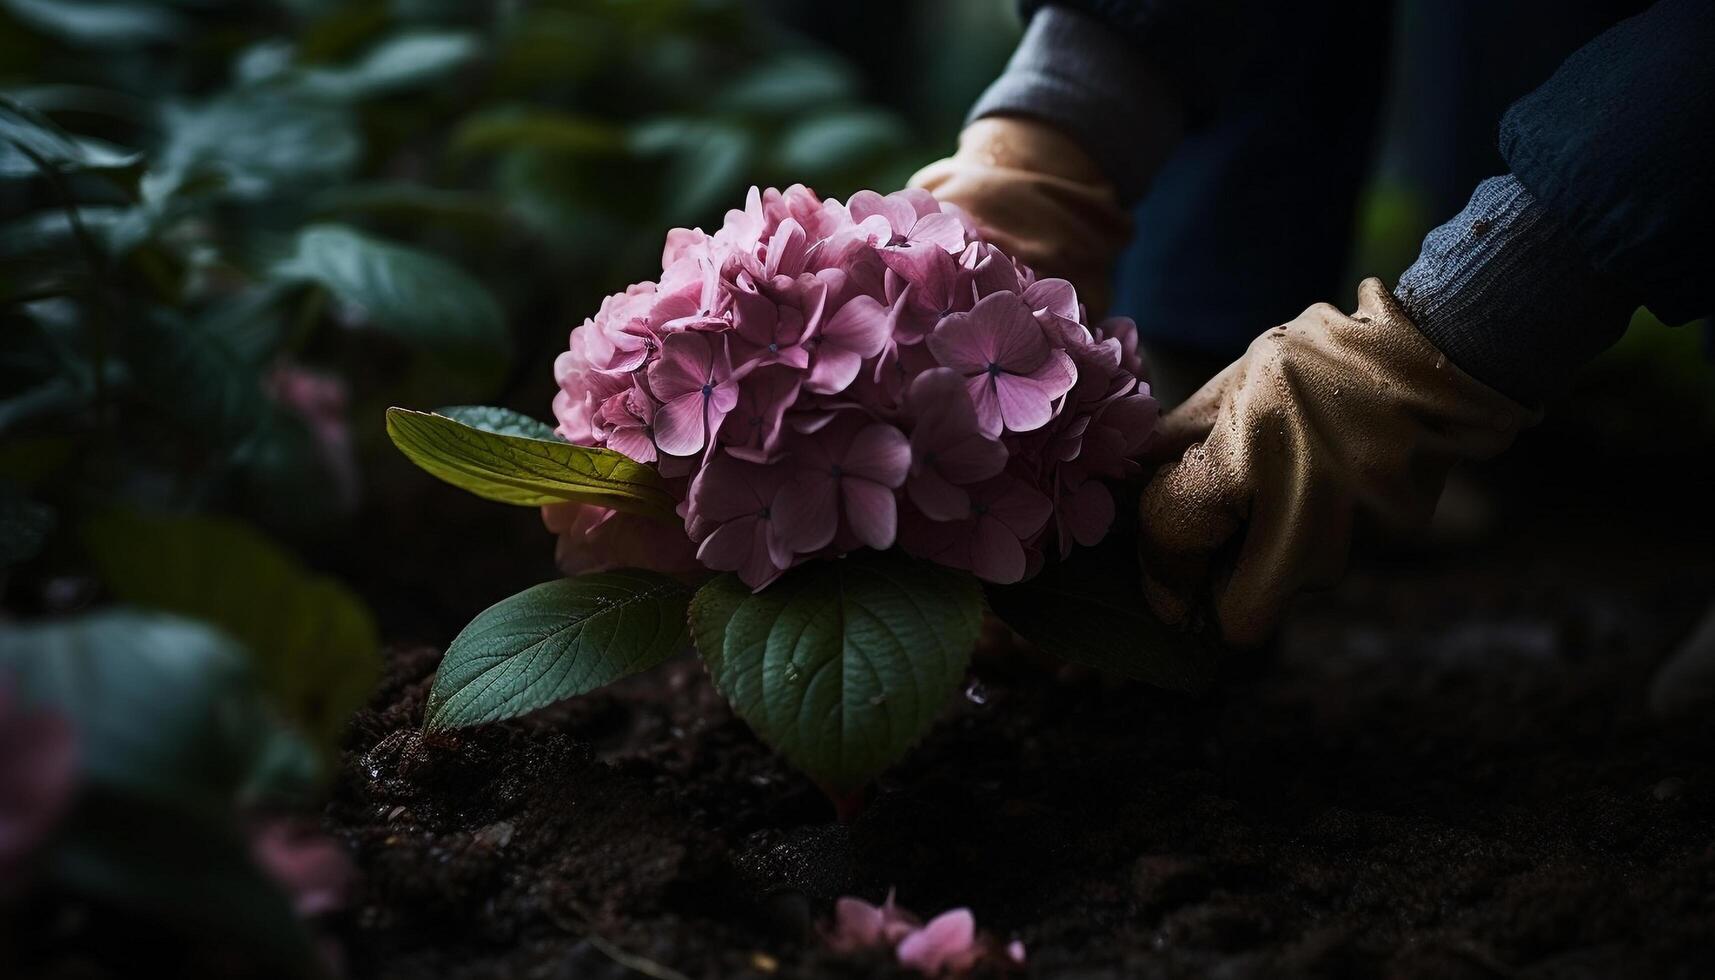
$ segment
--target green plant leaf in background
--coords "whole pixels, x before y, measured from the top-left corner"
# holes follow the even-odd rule
[[[618,152],[626,147],[624,131],[599,117],[568,113],[563,111],[521,107],[500,107],[471,116],[462,123],[452,137],[451,146],[458,153],[482,152],[523,148],[563,155],[601,154]]]
[[[573,445],[553,436],[535,437],[498,432],[441,415],[390,407],[387,414],[387,430],[395,445],[420,468],[449,483],[493,501],[524,506],[537,506],[568,501],[597,504],[671,523],[677,522],[674,499],[654,469],[611,450]]]
[[[691,606],[692,635],[718,689],[761,738],[835,794],[853,792],[898,759],[926,732],[962,679],[981,626],[982,598],[977,580],[968,573],[913,559],[898,553],[858,552],[844,558],[801,565],[755,595],[731,573],[712,580],[698,592]]]
[[[39,113],[9,99],[0,97],[0,178],[34,177],[44,164],[59,173],[117,170],[135,165],[141,159],[139,154],[123,150],[99,140],[69,135]]]
[[[782,138],[776,150],[777,164],[782,171],[806,174],[807,179],[821,176],[858,174],[899,151],[907,143],[908,134],[902,122],[893,114],[872,108],[813,113],[790,128]]]
[[[1095,548],[1078,550],[1069,560],[1049,565],[1033,579],[1009,586],[988,586],[987,595],[991,609],[1008,626],[1051,656],[1179,691],[1199,691],[1211,684],[1221,659],[1221,646],[1208,637],[1170,627],[1157,620],[1143,600],[1141,572],[1129,539],[1122,535],[1113,535]]]
[[[162,117],[165,140],[153,158],[142,185],[146,199],[157,203],[188,189],[206,185],[219,196],[245,201],[261,200],[285,190],[310,190],[343,180],[357,164],[363,148],[355,119],[348,107],[275,89],[258,88],[235,91],[201,103],[167,106]]]
[[[670,577],[638,569],[589,574],[537,585],[490,607],[478,616],[450,644],[428,697],[425,720],[430,727],[457,727],[507,719],[598,688],[658,664],[688,648],[686,613],[691,590]]]
[[[0,6],[28,26],[74,45],[98,48],[132,48],[140,44],[172,40],[185,33],[186,21],[166,4],[155,2],[128,2],[124,0],[0,0]]]
[[[379,672],[378,639],[374,620],[358,598],[337,581],[311,573],[261,534],[240,523],[213,517],[162,517],[112,512],[86,521],[82,537],[105,582],[122,601],[196,617],[221,627],[248,648],[263,684],[283,712],[321,745],[332,746],[352,713],[364,702]]]
[[[51,708],[67,717],[77,734],[78,800],[39,862],[54,887],[107,902],[151,918],[162,917],[186,930],[244,950],[290,977],[317,974],[308,942],[284,895],[254,866],[233,822],[234,806],[290,735],[271,720],[260,699],[245,652],[227,635],[199,622],[161,614],[108,611],[74,619],[19,627],[0,627],[0,669],[27,704]]]
[[[271,733],[247,654],[229,635],[202,623],[170,615],[124,611],[108,611],[69,620],[0,629],[0,667],[17,685],[25,702],[50,706],[67,715],[77,730],[80,773],[94,784],[142,796],[225,811],[253,775]]]
[[[347,226],[323,223],[300,231],[293,254],[275,265],[270,274],[279,281],[314,282],[359,311],[377,327],[435,355],[447,365],[481,378],[493,378],[503,369],[509,357],[510,340],[499,305],[483,286],[448,261],[422,251],[374,238]]]
[[[232,446],[256,429],[268,407],[254,364],[245,361],[227,338],[167,308],[158,308],[133,319],[122,338],[124,354],[141,398],[186,430],[207,438],[211,445]]]
[[[56,513],[52,507],[30,500],[12,481],[0,478],[0,570],[27,560],[37,555],[56,524]]]
[[[437,80],[477,58],[483,49],[480,39],[469,32],[441,32],[417,31],[401,34],[384,40],[353,65],[343,68],[319,68],[307,72],[301,83],[306,90],[320,97],[355,101],[414,88]]]

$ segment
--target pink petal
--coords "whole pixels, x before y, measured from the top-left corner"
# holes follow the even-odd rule
[[[988,516],[1006,525],[1016,538],[1023,540],[1029,539],[1044,527],[1053,510],[1052,502],[1043,494],[1022,481],[1003,477],[1004,484],[987,484],[984,488],[990,492],[985,499]],[[1003,487],[998,494],[991,493],[998,486]]]
[[[971,568],[980,578],[998,584],[1010,584],[1021,580],[1025,570],[1025,556],[1019,538],[999,520],[986,516],[977,518],[971,548]]]
[[[848,897],[836,899],[833,932],[828,938],[829,946],[839,953],[849,953],[877,945],[882,941],[883,910],[860,899]]]
[[[963,227],[955,216],[942,213],[937,213],[919,217],[908,235],[912,241],[936,247],[949,253],[956,254],[962,251],[966,245]]]
[[[1022,297],[1026,305],[1034,312],[1050,314],[1075,323],[1078,319],[1078,304],[1075,291],[1071,283],[1063,279],[1049,278],[1038,280],[1025,290]]]
[[[935,521],[948,521],[964,519],[971,514],[971,503],[969,495],[964,489],[953,484],[934,469],[926,469],[909,477],[906,486],[909,498],[924,515]]]
[[[705,397],[699,388],[678,396],[664,404],[657,410],[654,429],[656,443],[661,453],[674,456],[690,456],[703,448],[705,443]]]
[[[1115,518],[1115,504],[1112,494],[1107,487],[1098,480],[1089,480],[1060,502],[1060,512],[1064,524],[1077,544],[1087,547],[1095,546],[1105,537]]]
[[[866,426],[857,432],[840,463],[843,470],[849,474],[872,480],[886,487],[897,488],[903,483],[910,467],[911,457],[909,442],[898,429],[884,423],[874,423]]]
[[[647,375],[650,389],[658,401],[666,402],[690,392],[699,390],[709,378],[713,357],[709,342],[704,334],[696,332],[682,332],[669,335],[663,343],[659,356],[648,366]]]
[[[619,426],[609,432],[606,446],[640,463],[653,462],[657,456],[656,446],[647,427],[641,426]]]
[[[1026,963],[1026,949],[1022,941],[1017,940],[1013,940],[1006,946],[1005,951],[1008,958],[1014,963],[1021,966]]]
[[[854,351],[831,345],[824,345],[815,355],[805,382],[805,389],[822,394],[835,394],[845,391],[856,378],[861,368],[862,357]]]
[[[870,480],[850,477],[841,480],[847,520],[853,532],[866,545],[880,552],[893,546],[897,534],[897,505],[894,491]]]
[[[864,357],[874,356],[880,352],[891,334],[890,310],[871,296],[860,295],[840,307],[817,333],[823,346],[831,344],[856,352]]]
[[[737,571],[752,557],[756,526],[760,519],[752,514],[722,524],[702,542],[697,551],[697,558],[709,568],[726,571]]]
[[[901,964],[929,975],[937,975],[945,969],[960,969],[969,965],[976,956],[974,918],[968,909],[961,908],[948,911],[934,918],[926,925],[901,941],[896,949],[896,954]]]
[[[992,334],[993,355],[990,359],[1006,371],[1019,374],[1035,371],[1048,355],[1050,348],[1041,326],[1028,307],[1013,294],[997,293],[983,298],[972,309],[971,318],[983,320]]]
[[[771,505],[771,515],[782,545],[797,554],[807,554],[825,547],[832,541],[838,525],[838,482],[822,473],[781,486]]]
[[[966,379],[966,389],[971,398],[979,432],[988,438],[999,439],[1004,427],[1004,417],[997,391],[996,380],[985,373],[972,376]]]
[[[1009,456],[1005,445],[972,432],[970,436],[938,449],[935,462],[936,468],[950,479],[963,484],[975,483],[997,475],[1004,469]]]
[[[979,319],[975,309],[968,313],[954,313],[942,318],[926,339],[927,346],[940,364],[966,375],[970,375],[985,371],[995,359],[994,335],[989,324]]]

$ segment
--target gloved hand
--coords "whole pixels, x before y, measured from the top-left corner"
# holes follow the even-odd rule
[[[1130,223],[1110,183],[1086,153],[1073,140],[1049,125],[1021,117],[993,116],[974,121],[961,133],[959,149],[953,156],[928,165],[912,177],[909,185],[929,190],[937,199],[957,205],[975,221],[990,241],[1043,276],[1069,279],[1094,317],[1107,310],[1111,265],[1129,237]]]
[[[1379,280],[1360,284],[1358,311],[1350,317],[1323,303],[1259,337],[1242,356],[1163,420],[1159,444],[1170,449],[1192,443],[1182,457],[1158,470],[1142,496],[1140,546],[1147,601],[1169,623],[1197,625],[1209,614],[1232,646],[1254,645],[1267,638],[1288,599],[1304,588],[1332,585],[1344,568],[1355,515],[1361,510],[1400,525],[1421,525],[1431,516],[1447,471],[1457,460],[1493,457],[1540,416],[1460,371],[1417,330]]]

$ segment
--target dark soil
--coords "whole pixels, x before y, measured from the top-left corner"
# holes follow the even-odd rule
[[[1006,660],[978,662],[971,687],[917,751],[882,780],[862,814],[843,826],[808,781],[781,764],[728,711],[692,659],[517,722],[433,737],[417,730],[438,651],[396,647],[388,680],[355,726],[328,822],[352,848],[364,877],[340,932],[355,977],[638,977],[616,954],[659,976],[894,976],[886,957],[842,958],[825,951],[816,931],[841,893],[878,899],[891,887],[920,914],[968,904],[983,927],[1028,945],[1030,975],[1059,977],[1274,976],[1515,977],[1715,976],[1715,724],[1654,724],[1643,707],[1648,677],[1715,594],[1715,551],[1706,525],[1694,532],[1596,502],[1508,523],[1482,547],[1370,554],[1338,592],[1306,600],[1271,651],[1242,658],[1216,692],[1194,699]]]

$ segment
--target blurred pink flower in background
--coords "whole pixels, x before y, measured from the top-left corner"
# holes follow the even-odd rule
[[[270,397],[304,423],[313,438],[324,465],[334,480],[342,505],[348,508],[356,505],[360,490],[359,473],[349,423],[349,393],[345,382],[337,376],[316,371],[289,361],[282,361],[265,377],[264,386]]]
[[[832,928],[825,933],[827,944],[836,952],[849,954],[879,947],[891,947],[899,964],[932,977],[965,973],[982,961],[1020,966],[1025,962],[1025,945],[1016,940],[1001,946],[996,939],[979,933],[970,908],[949,909],[926,923],[898,905],[891,890],[880,907],[857,898],[844,896],[836,901]]]
[[[1155,403],[1141,382],[1135,326],[1120,318],[1091,329],[1070,283],[1036,276],[979,237],[967,219],[922,191],[859,192],[842,204],[798,186],[756,191],[712,234],[679,228],[667,234],[659,283],[639,283],[605,300],[597,314],[575,330],[555,365],[558,433],[573,443],[612,448],[679,480],[683,531],[675,549],[661,529],[624,516],[547,508],[563,568],[675,566],[686,554],[758,588],[805,559],[893,545],[998,582],[1017,581],[1039,567],[1048,546],[1061,553],[1099,541],[1114,521],[1114,499],[1105,482],[1137,475],[1134,459],[1155,428]]]
[[[0,675],[0,896],[10,890],[34,851],[50,836],[69,806],[77,783],[77,738],[69,720],[54,710],[25,708],[18,700],[11,679]]]

